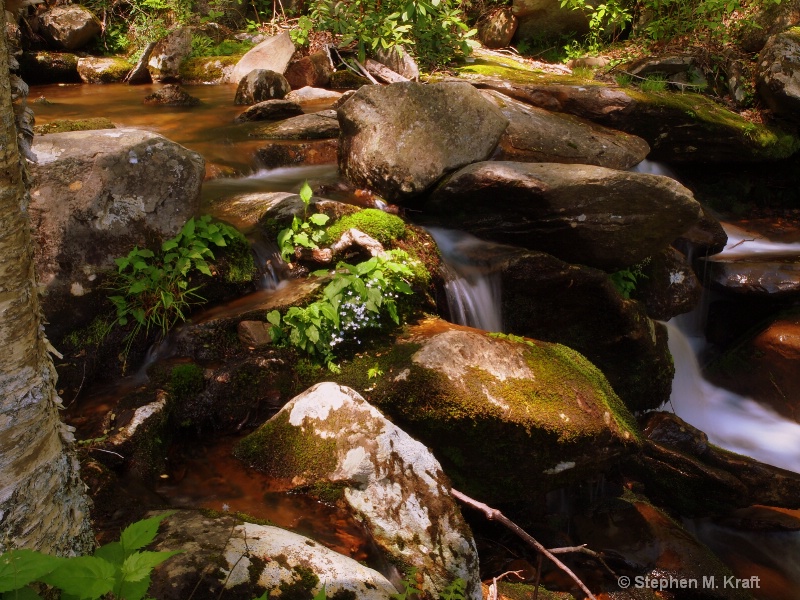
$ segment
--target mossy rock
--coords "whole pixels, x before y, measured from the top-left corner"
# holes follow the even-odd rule
[[[241,55],[234,56],[198,57],[188,58],[182,62],[179,68],[179,73],[181,81],[189,83],[220,83],[239,61]]]
[[[343,233],[352,228],[357,229],[375,239],[382,244],[386,245],[404,237],[406,232],[405,222],[399,217],[377,209],[368,208],[349,215],[345,215],[328,228],[328,233],[330,240],[334,241],[339,239]]]
[[[76,131],[81,131],[105,129],[112,129],[117,127],[111,120],[106,117],[94,117],[83,119],[60,119],[39,125],[34,126],[34,133],[38,135]]]
[[[372,351],[346,365],[338,380],[361,391],[375,405],[405,430],[431,447],[457,488],[489,502],[530,501],[550,490],[601,471],[638,446],[639,435],[636,423],[599,370],[578,353],[564,346],[513,337],[503,339],[431,318],[409,329],[406,335],[385,351]]]

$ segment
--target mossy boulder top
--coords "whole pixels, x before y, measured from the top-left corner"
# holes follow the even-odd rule
[[[509,122],[499,109],[467,83],[449,82],[426,85],[410,82],[387,85],[363,87],[337,110],[341,128],[339,164],[341,172],[356,185],[373,189],[389,200],[398,201],[423,193],[445,174],[473,162],[486,160],[495,147]]]
[[[466,597],[473,600],[481,599],[477,552],[470,531],[449,491],[450,485],[439,464],[427,448],[391,423],[352,389],[328,381],[316,385],[293,399],[273,418],[239,444],[236,452],[240,458],[275,476],[289,479],[294,486],[324,486],[343,489],[344,500],[371,532],[377,544],[396,564],[418,568],[423,577],[422,588],[436,598],[456,577],[466,581]]]
[[[570,165],[555,163],[526,163],[502,161],[487,161],[470,165],[458,171],[437,188],[426,206],[436,224],[465,230],[483,239],[547,252],[565,261],[610,270],[626,268],[661,250],[700,219],[702,210],[689,190],[671,178],[643,173],[627,172],[587,165]]]
[[[492,502],[530,500],[539,494],[600,471],[637,446],[638,432],[635,422],[600,371],[580,354],[562,345],[517,338],[502,339],[475,329],[454,325],[438,319],[428,319],[413,327],[387,351],[355,361],[344,369],[343,377],[357,385],[370,386],[369,399],[405,429],[431,447],[458,488],[482,500]],[[361,375],[376,364],[384,374],[376,381]]]

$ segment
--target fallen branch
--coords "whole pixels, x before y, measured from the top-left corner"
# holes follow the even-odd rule
[[[596,600],[596,598],[579,578],[563,563],[550,551],[512,521],[503,515],[502,512],[472,498],[452,488],[450,491],[455,498],[468,505],[484,513],[487,519],[497,521],[503,524],[543,555],[545,556],[567,575],[577,584],[590,600]]]
[[[378,62],[368,58],[365,62],[365,67],[368,72],[387,83],[392,83],[407,82],[410,80],[384,65]]]

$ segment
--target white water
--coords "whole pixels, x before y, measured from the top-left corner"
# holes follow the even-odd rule
[[[675,375],[670,403],[678,416],[706,433],[712,443],[732,451],[752,457],[762,462],[800,473],[800,423],[785,418],[751,398],[745,397],[715,386],[703,378],[697,356],[701,355],[705,345],[705,339],[695,332],[701,331],[696,315],[683,315],[667,324],[669,332],[669,345],[675,364]],[[729,238],[725,250],[717,256],[779,255],[800,254],[800,244],[777,243],[738,228],[724,224]]]
[[[435,228],[429,228],[429,232],[439,247],[445,267],[445,285],[451,318],[455,323],[494,332],[503,332],[501,309],[500,279],[499,273],[493,273],[489,263],[475,259],[481,254],[480,248],[487,243],[464,232]]]
[[[748,456],[765,463],[800,473],[800,423],[788,420],[750,398],[744,397],[715,386],[703,378],[697,358],[696,352],[701,349],[704,342],[701,338],[690,338],[673,323],[666,323],[669,333],[669,347],[675,363],[675,375],[670,403],[676,414],[690,424],[705,432],[712,443],[734,452]]]

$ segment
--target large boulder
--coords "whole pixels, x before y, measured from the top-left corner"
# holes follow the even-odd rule
[[[153,80],[157,82],[174,82],[180,80],[180,65],[191,54],[192,46],[192,29],[188,27],[178,27],[156,43],[148,63],[150,73]]]
[[[795,27],[770,37],[760,54],[758,60],[757,86],[760,96],[775,113],[796,122],[800,122],[800,27]]]
[[[81,78],[78,71],[78,58],[75,54],[65,53],[43,52],[23,52],[19,57],[20,73],[26,82],[30,84],[75,83],[81,83]]]
[[[250,105],[273,99],[281,99],[288,94],[291,88],[283,75],[274,71],[263,69],[254,69],[244,77],[240,81],[235,95],[234,104],[239,105]]]
[[[369,600],[388,600],[396,591],[393,585],[381,574],[304,536],[276,527],[243,522],[230,515],[211,516],[197,511],[181,510],[170,516],[161,524],[154,548],[161,551],[182,550],[180,554],[158,566],[153,573],[150,594],[162,600],[185,600],[193,596],[199,587],[203,597],[254,598],[267,591],[270,598],[312,598],[324,587],[327,594]]]
[[[132,69],[132,65],[127,61],[123,59],[112,57],[80,57],[78,61],[77,69],[81,79],[85,83],[115,83],[123,81]]]
[[[483,94],[498,106],[503,114],[509,121],[509,125],[500,140],[498,150],[493,158],[500,160],[531,162],[545,162],[593,165],[616,169],[628,169],[643,161],[649,152],[649,145],[641,138],[619,131],[610,129],[571,115],[550,112],[518,101],[494,90],[488,90]]]
[[[380,86],[364,86],[337,110],[341,128],[339,166],[342,173],[357,186],[371,188],[388,199],[398,201],[420,194],[435,184],[444,174],[476,161],[485,160],[494,149],[509,122],[498,109],[468,83],[450,82],[426,85],[409,82]]]
[[[43,306],[49,321],[55,326],[61,325],[58,319],[73,322],[75,309],[63,304],[67,298],[84,295],[96,285],[100,272],[114,267],[114,258],[126,255],[135,245],[142,246],[174,236],[199,207],[199,194],[204,172],[204,162],[201,156],[155,133],[127,128],[110,130],[80,131],[36,136],[33,148],[39,159],[39,163],[30,165],[31,183],[31,203],[29,208],[36,242],[36,266],[38,279],[47,288]]]
[[[509,7],[499,7],[487,13],[480,18],[477,24],[478,38],[485,47],[490,48],[505,48],[510,44],[513,37],[516,32],[519,22],[518,18]]]
[[[262,41],[246,53],[235,66],[230,76],[230,82],[238,84],[248,73],[255,69],[268,70],[283,74],[286,70],[295,51],[295,47],[287,31],[279,35],[270,37]]]
[[[88,9],[78,4],[61,4],[51,8],[40,17],[40,33],[54,48],[71,51],[82,48],[101,32],[101,24],[95,15]]]
[[[447,226],[464,230],[484,239],[547,252],[565,261],[610,270],[626,268],[660,251],[699,220],[702,210],[689,191],[670,177],[619,171],[596,166],[547,163],[498,162],[478,162],[459,170],[438,187],[426,204],[426,218]]]
[[[404,568],[416,567],[422,576],[422,589],[436,598],[456,577],[466,581],[466,597],[472,600],[481,599],[477,552],[470,531],[449,491],[450,485],[439,464],[428,449],[387,420],[352,389],[333,383],[320,383],[291,400],[277,415],[239,444],[236,451],[239,457],[274,476],[290,480],[293,486],[325,486],[342,489],[343,499],[370,531],[378,546]]]
[[[597,83],[586,85],[569,85],[554,83],[519,84],[495,79],[474,82],[480,86],[495,89],[524,102],[555,112],[565,112],[644,138],[651,147],[650,159],[674,163],[748,163],[780,160],[793,155],[800,147],[800,138],[781,130],[749,121],[705,96],[694,93],[649,93],[633,88],[613,88]]]
[[[300,89],[306,87],[323,88],[328,84],[333,68],[327,53],[321,52],[317,52],[290,64],[285,72],[285,76],[290,85],[293,90]]]
[[[541,340],[563,344],[580,352],[602,371],[630,411],[640,412],[656,408],[669,400],[674,371],[664,326],[649,319],[642,304],[622,297],[604,272],[591,268],[567,264],[547,254],[536,252],[501,253],[501,258],[495,268],[500,272],[503,323],[505,331]]]
[[[388,351],[368,355],[344,367],[342,378],[365,390],[371,401],[405,429],[431,447],[458,489],[489,503],[523,501],[535,508],[546,492],[577,482],[616,464],[620,458],[637,447],[637,429],[632,417],[598,369],[580,354],[564,346],[511,336],[504,337],[430,318],[410,328]],[[375,367],[384,374],[375,379],[368,379],[367,370]]]

